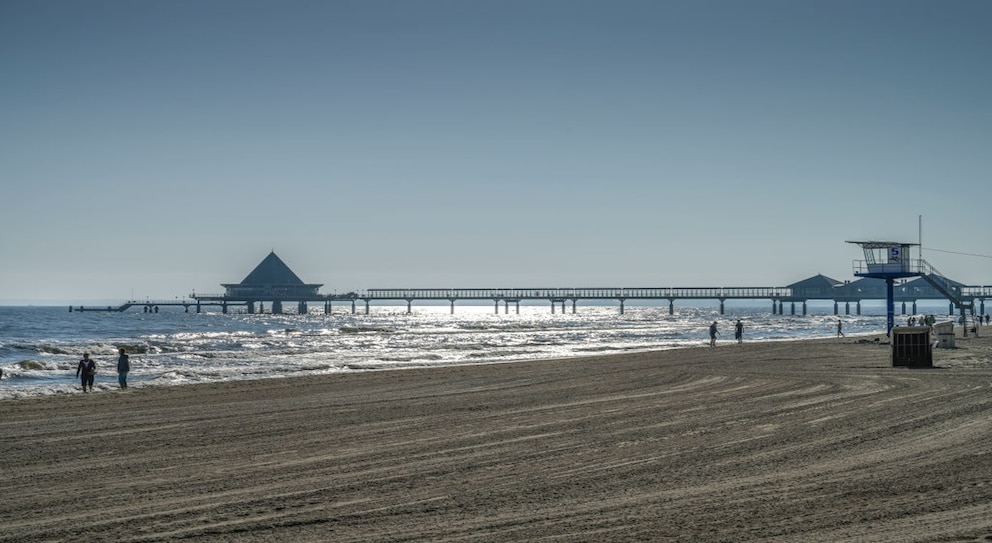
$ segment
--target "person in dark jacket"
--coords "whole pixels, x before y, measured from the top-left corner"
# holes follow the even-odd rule
[[[119,355],[117,365],[118,380],[121,389],[127,389],[127,374],[130,370],[129,357],[126,353],[125,348],[121,347],[119,350]]]
[[[84,392],[92,391],[94,383],[96,371],[96,364],[90,357],[89,353],[83,353],[83,359],[78,363],[76,377],[81,378],[81,382]]]

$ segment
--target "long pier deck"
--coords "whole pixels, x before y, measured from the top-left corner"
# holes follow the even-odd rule
[[[834,314],[839,314],[840,304],[844,303],[846,315],[851,313],[851,303],[855,304],[857,314],[861,314],[861,302],[865,300],[884,299],[884,293],[868,292],[851,292],[840,289],[830,293],[812,294],[787,287],[661,287],[627,288],[604,287],[572,288],[395,288],[373,289],[351,293],[308,296],[303,299],[277,295],[257,296],[251,300],[218,294],[193,294],[188,298],[169,300],[130,300],[118,306],[94,307],[70,307],[70,311],[85,311],[122,312],[139,306],[145,312],[157,313],[160,307],[183,307],[186,312],[194,310],[199,314],[204,306],[220,307],[225,314],[233,306],[249,313],[264,312],[267,301],[272,312],[281,313],[283,301],[296,302],[298,313],[308,312],[308,303],[323,303],[324,312],[329,314],[334,303],[350,303],[352,313],[356,313],[358,302],[364,302],[367,315],[373,302],[406,301],[408,312],[412,312],[413,303],[419,301],[435,302],[448,301],[454,314],[456,301],[492,301],[498,314],[501,303],[507,314],[512,303],[519,314],[519,303],[527,301],[550,302],[552,313],[560,308],[563,314],[569,301],[574,314],[577,310],[577,303],[584,300],[610,300],[618,302],[621,315],[627,301],[651,301],[668,300],[669,314],[674,314],[676,302],[682,300],[715,300],[719,302],[719,312],[724,314],[726,300],[768,300],[773,314],[785,314],[786,303],[790,305],[791,314],[796,314],[796,304],[801,304],[801,313],[807,314],[807,301],[834,301]],[[912,313],[916,314],[916,302],[922,300],[947,300],[944,296],[934,292],[896,292],[896,301],[902,302],[904,315],[907,310],[907,303],[912,304]],[[992,287],[962,287],[961,296],[980,303],[980,313],[985,314],[984,300],[992,297]]]
[[[627,300],[669,300],[669,312],[674,314],[674,303],[678,300],[715,299],[720,301],[722,314],[724,301],[732,299],[758,299],[779,300],[793,296],[791,289],[782,287],[740,287],[728,288],[720,287],[630,288],[593,287],[588,288],[553,288],[448,289],[369,289],[357,298],[366,302],[366,312],[371,301],[406,301],[410,312],[413,301],[450,301],[453,313],[456,300],[489,300],[494,302],[498,313],[500,303],[504,304],[505,311],[509,313],[509,304],[515,304],[518,313],[521,301],[549,301],[553,312],[559,303],[564,314],[566,302],[571,302],[573,314],[579,300],[614,300],[619,302],[621,314]]]

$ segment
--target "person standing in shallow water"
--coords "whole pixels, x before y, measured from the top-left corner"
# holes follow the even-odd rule
[[[735,338],[738,343],[742,343],[743,329],[743,325],[742,320],[738,319],[735,325]]]
[[[122,346],[119,350],[119,355],[117,365],[118,380],[121,389],[127,389],[127,374],[130,370],[129,357],[126,353],[125,349]]]
[[[710,346],[712,347],[716,345],[716,338],[718,334],[717,326],[717,322],[713,321],[709,328],[710,340]]]
[[[838,318],[837,325],[837,337],[844,337],[844,334],[842,330],[842,321]]]
[[[82,387],[84,392],[92,391],[95,379],[96,369],[96,364],[90,357],[89,353],[84,353],[83,358],[78,364],[76,374],[77,378],[81,378]]]

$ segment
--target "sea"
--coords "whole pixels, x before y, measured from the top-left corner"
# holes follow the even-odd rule
[[[0,399],[83,393],[74,374],[83,353],[88,351],[98,364],[95,393],[117,389],[116,360],[119,346],[130,352],[132,370],[128,377],[129,389],[198,383],[389,370],[586,356],[668,349],[709,348],[708,326],[715,320],[719,326],[718,347],[733,345],[735,321],[742,320],[746,343],[836,337],[838,318],[847,337],[885,333],[885,303],[862,303],[861,315],[833,314],[833,302],[811,303],[804,316],[800,305],[794,315],[786,303],[784,315],[772,314],[771,303],[727,301],[722,315],[717,304],[703,301],[694,306],[677,306],[671,315],[668,305],[626,305],[622,314],[618,304],[560,308],[553,312],[550,304],[512,306],[466,305],[413,306],[408,313],[406,305],[359,307],[356,314],[347,306],[301,314],[226,314],[219,312],[186,312],[180,307],[163,307],[155,314],[133,309],[125,312],[70,312],[67,306],[0,307]],[[946,303],[920,308],[923,312],[947,313]]]

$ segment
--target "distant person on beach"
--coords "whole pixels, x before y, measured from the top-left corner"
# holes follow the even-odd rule
[[[76,377],[81,378],[81,382],[84,392],[92,391],[96,372],[96,364],[90,357],[89,353],[84,353],[83,358],[79,363],[77,367]]]
[[[735,325],[735,338],[738,343],[742,343],[743,329],[743,323],[739,318]]]
[[[716,338],[718,334],[717,325],[717,321],[713,321],[709,328],[710,340],[710,345],[711,347],[716,345]]]
[[[837,337],[845,337],[843,332],[842,329],[843,325],[841,320],[839,319],[838,318],[837,325]]]
[[[127,374],[130,370],[129,357],[125,352],[125,348],[121,347],[119,350],[119,355],[117,365],[118,380],[121,389],[127,389]]]

